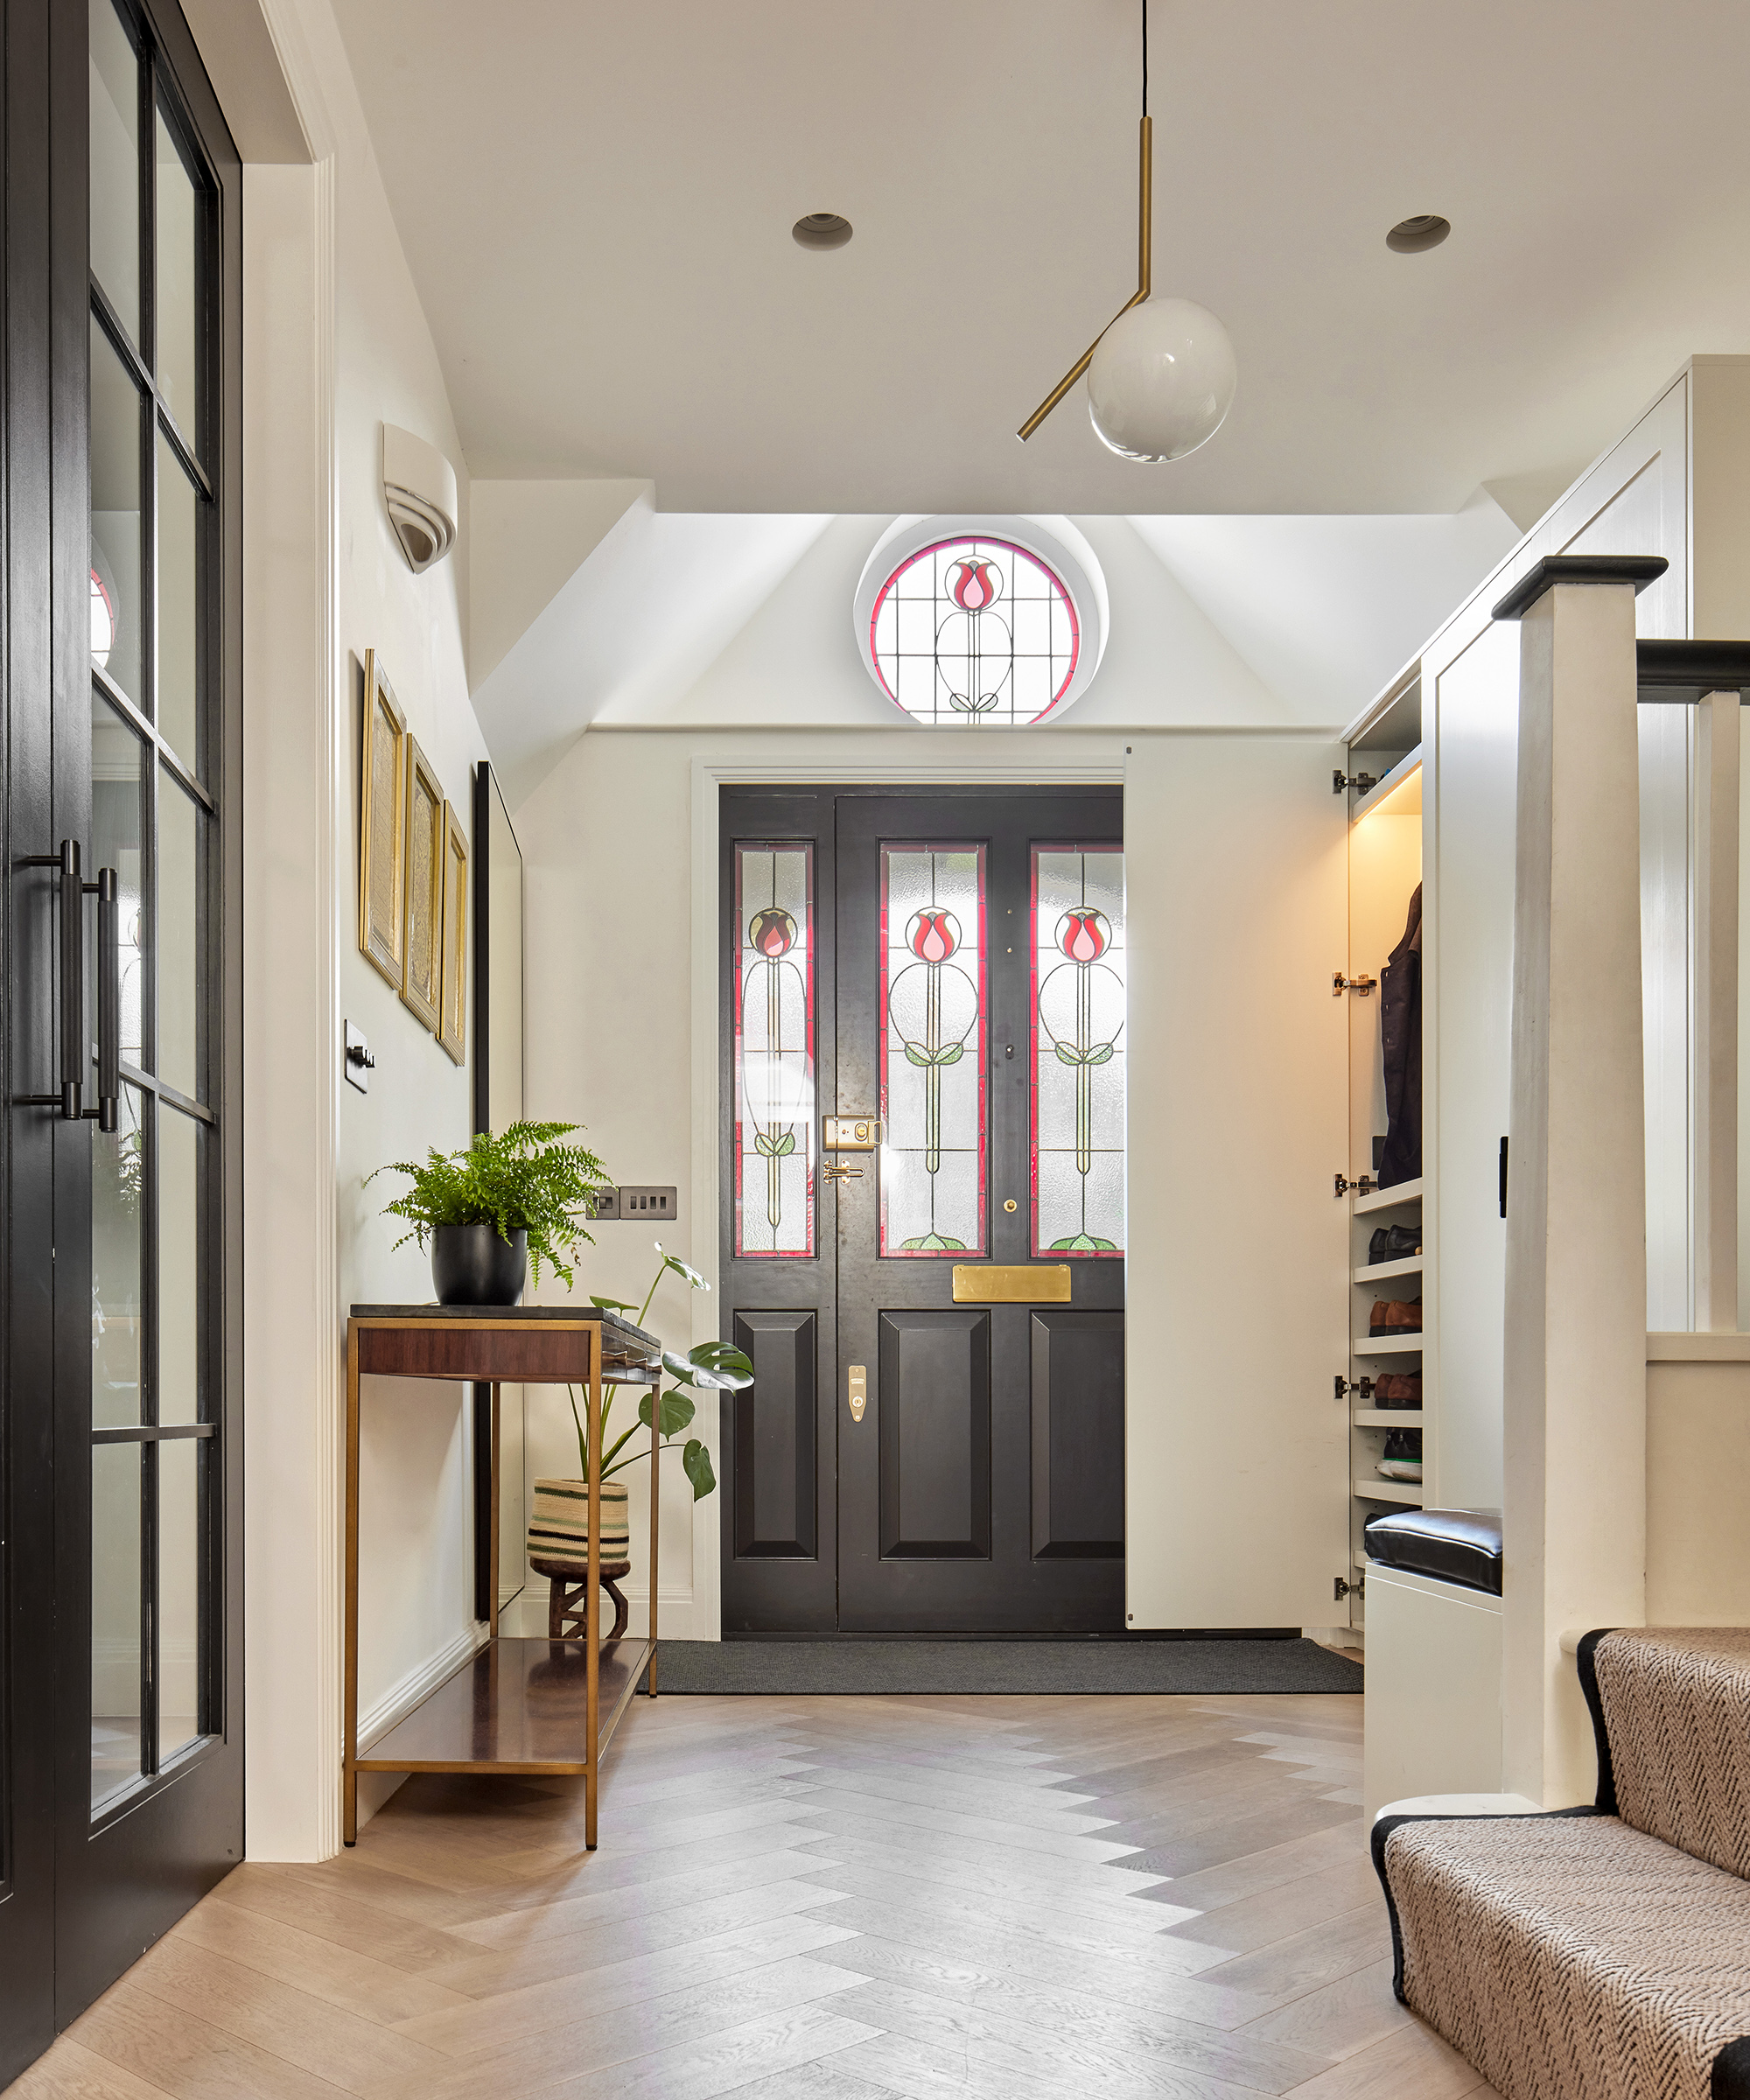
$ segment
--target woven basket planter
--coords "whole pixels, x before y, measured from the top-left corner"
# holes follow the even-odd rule
[[[547,1573],[561,1569],[572,1572],[578,1581],[586,1578],[589,1537],[589,1496],[587,1481],[574,1479],[537,1478],[534,1482],[527,1536],[528,1556]],[[599,1559],[604,1567],[629,1560],[629,1527],[626,1483],[617,1480],[603,1482],[600,1488],[601,1534]]]

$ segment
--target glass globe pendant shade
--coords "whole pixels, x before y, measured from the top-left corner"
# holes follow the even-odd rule
[[[1238,375],[1230,339],[1215,316],[1194,302],[1180,298],[1152,298],[1121,313],[1096,346],[1087,375],[1089,408],[1095,431],[1116,454],[1141,463],[1159,463],[1181,458],[1200,446],[1220,428],[1233,401]]]

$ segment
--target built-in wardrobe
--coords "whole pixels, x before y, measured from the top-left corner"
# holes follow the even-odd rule
[[[1670,567],[1636,603],[1642,638],[1750,636],[1750,358],[1696,358],[1334,740],[1274,732],[1136,741],[1127,773],[1130,916],[1158,969],[1131,988],[1133,1068],[1151,1075],[1131,1096],[1131,1326],[1128,1362],[1129,1617],[1132,1627],[1336,1628],[1365,1636],[1368,1516],[1404,1505],[1499,1508],[1502,1503],[1503,1155],[1508,1123],[1520,633],[1492,608],[1546,554],[1662,555]],[[1646,1053],[1649,1331],[1684,1334],[1683,1352],[1735,1350],[1737,1336],[1690,1336],[1696,1325],[1737,1328],[1737,1312],[1697,1294],[1710,1269],[1697,1227],[1694,861],[1698,789],[1692,709],[1640,709]],[[1380,1155],[1386,1131],[1381,983],[1419,885],[1420,1173],[1399,1180]],[[1491,1699],[1490,1627],[1470,1626],[1472,1691]],[[1387,1438],[1419,1431],[1422,1479],[1386,1460]],[[1386,1334],[1368,1332],[1376,1301],[1419,1301]],[[1433,1774],[1427,1786],[1494,1786],[1492,1773]],[[1386,1261],[1368,1261],[1380,1227],[1400,1228]],[[1450,1663],[1465,1644],[1441,1633],[1424,1645]],[[1499,1741],[1486,1712],[1473,1764]]]

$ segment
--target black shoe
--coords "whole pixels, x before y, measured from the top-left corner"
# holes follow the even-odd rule
[[[1419,1227],[1395,1225],[1376,1228],[1369,1242],[1369,1264],[1405,1258],[1421,1254],[1421,1238]]]

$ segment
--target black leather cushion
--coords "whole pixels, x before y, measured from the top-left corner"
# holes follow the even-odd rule
[[[1375,1516],[1364,1527],[1365,1550],[1372,1561],[1497,1595],[1502,1593],[1502,1519],[1498,1513],[1428,1509],[1409,1509]]]

